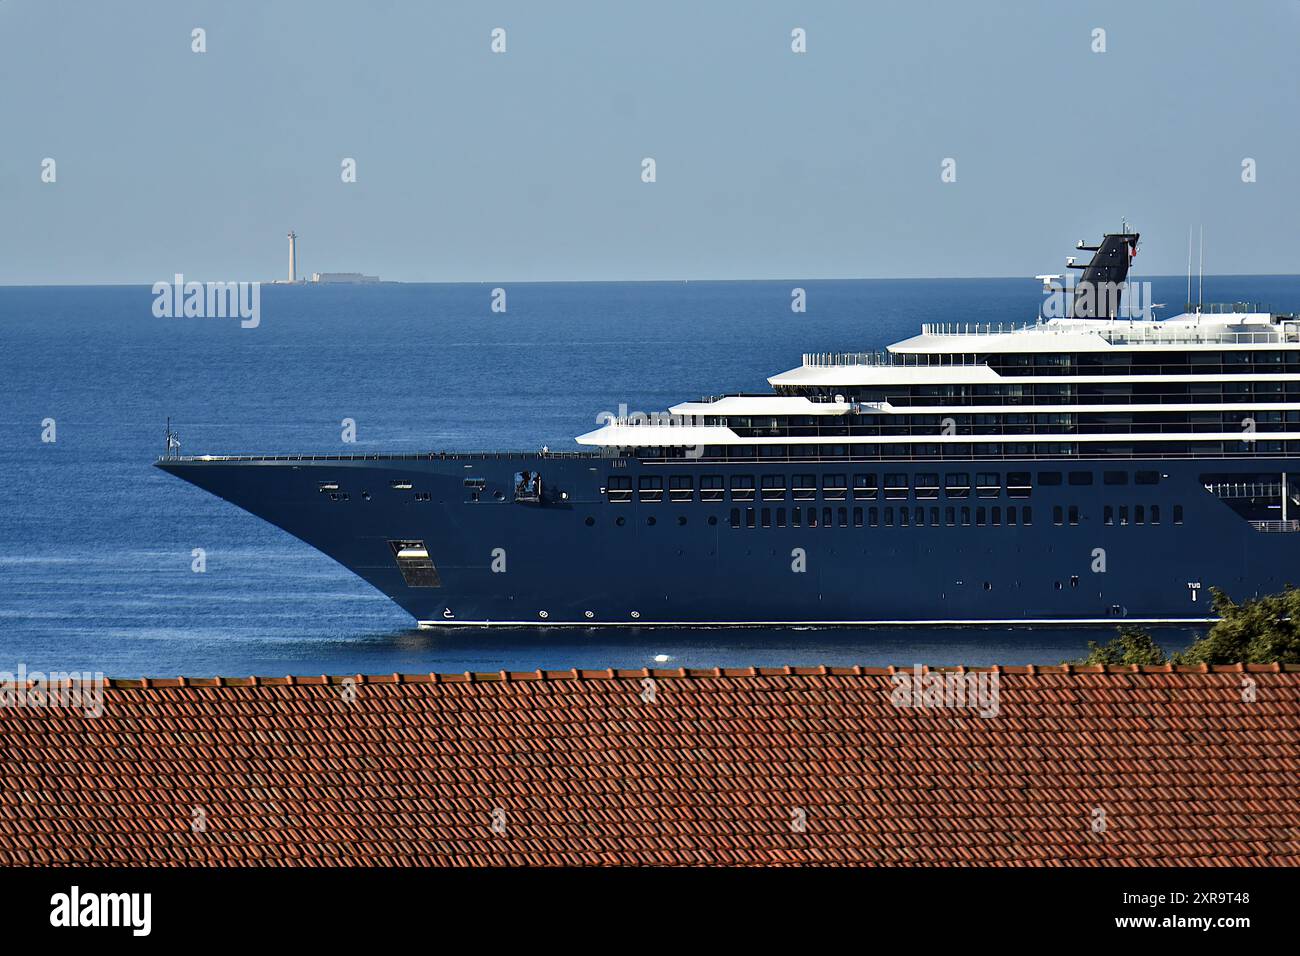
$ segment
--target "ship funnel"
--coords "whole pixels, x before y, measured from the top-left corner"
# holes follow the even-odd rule
[[[1068,261],[1068,268],[1082,270],[1082,275],[1077,283],[1070,313],[1071,317],[1085,319],[1111,319],[1119,315],[1123,290],[1132,258],[1136,256],[1139,234],[1125,232],[1117,234],[1106,234],[1099,246],[1086,246],[1081,239],[1076,248],[1094,253],[1087,265],[1080,266]]]

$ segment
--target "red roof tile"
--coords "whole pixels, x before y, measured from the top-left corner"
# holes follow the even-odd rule
[[[737,668],[379,676],[120,680],[109,682],[101,718],[53,708],[0,707],[0,864],[183,865],[493,864],[1256,865],[1300,865],[1300,667],[1000,667],[997,717],[957,708],[902,709],[891,704],[893,668]],[[1242,699],[1247,678],[1256,685],[1253,703]]]

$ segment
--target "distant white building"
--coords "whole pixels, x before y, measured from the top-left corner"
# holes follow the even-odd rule
[[[311,282],[326,284],[332,283],[339,284],[350,284],[377,283],[381,281],[378,276],[367,275],[353,272],[333,273],[313,272]]]

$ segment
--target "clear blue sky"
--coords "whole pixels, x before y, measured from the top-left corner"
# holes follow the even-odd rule
[[[300,234],[299,271],[361,271],[409,281],[1025,275],[1059,270],[1071,244],[1129,220],[1144,234],[1143,274],[1182,273],[1189,224],[1204,224],[1209,273],[1300,273],[1300,2],[829,2],[385,2],[0,0],[0,283],[151,282],[182,272],[194,279],[267,279],[284,273],[288,229]],[[506,28],[508,53],[490,53],[490,30]],[[807,29],[808,53],[790,52],[791,28]],[[342,158],[358,160],[358,183],[340,182]],[[208,53],[191,53],[191,28],[206,28]],[[658,182],[640,182],[641,159],[656,159]],[[57,160],[57,184],[39,181],[44,157]],[[943,158],[957,160],[957,182],[940,183]],[[1257,183],[1240,181],[1244,157],[1257,160]],[[1093,27],[1106,29],[1107,53],[1091,52]]]

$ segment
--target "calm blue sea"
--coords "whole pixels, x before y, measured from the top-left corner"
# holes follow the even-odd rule
[[[419,632],[395,606],[328,559],[263,522],[152,468],[170,415],[187,454],[570,448],[603,409],[661,410],[676,402],[729,391],[766,389],[766,376],[797,365],[803,351],[873,349],[913,333],[921,321],[1033,319],[1041,297],[1033,279],[508,284],[506,314],[490,312],[490,284],[262,287],[261,326],[243,330],[235,319],[155,319],[149,287],[0,287],[0,669],[90,669],[117,676],[373,673],[588,667],[664,665],[1059,663],[1110,632],[974,629],[585,631]],[[1300,280],[1295,277],[1207,278],[1207,299],[1264,301],[1280,309],[1300,309]],[[1155,279],[1156,301],[1182,303],[1185,279]],[[807,290],[808,312],[791,313],[790,294],[796,284]],[[340,421],[357,421],[357,445],[341,444]],[[207,572],[191,572],[191,549],[207,550]],[[42,443],[42,421],[55,420],[56,442]],[[1171,632],[1168,644],[1183,645],[1191,635]]]

